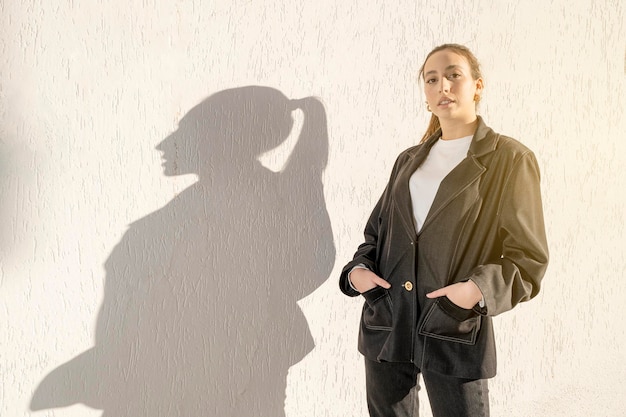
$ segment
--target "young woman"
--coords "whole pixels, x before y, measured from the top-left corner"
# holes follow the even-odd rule
[[[520,302],[529,300],[538,293],[548,260],[540,191],[540,174],[534,154],[522,144],[490,129],[475,111],[483,90],[483,80],[476,57],[464,45],[444,44],[430,52],[420,71],[428,109],[433,113],[430,125],[420,144],[402,152],[395,163],[389,182],[366,224],[365,239],[350,262],[344,267],[340,279],[341,291],[350,296],[363,295],[365,299],[359,334],[359,350],[365,357],[367,402],[371,417],[418,416],[417,379],[422,374],[434,417],[489,416],[488,379],[496,374],[496,351],[491,317],[509,310]]]

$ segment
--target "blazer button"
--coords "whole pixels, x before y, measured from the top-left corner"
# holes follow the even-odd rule
[[[409,281],[408,281],[404,283],[403,286],[406,290],[410,292],[413,288],[413,284]]]

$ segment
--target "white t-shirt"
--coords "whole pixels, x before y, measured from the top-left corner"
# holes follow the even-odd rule
[[[467,155],[473,135],[464,137],[450,140],[444,140],[440,139],[434,144],[425,160],[411,176],[409,182],[409,186],[416,227],[416,231],[419,232],[424,223],[427,215],[433,202],[441,182],[453,168],[457,166]]]

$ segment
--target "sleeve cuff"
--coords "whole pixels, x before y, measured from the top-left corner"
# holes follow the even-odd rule
[[[481,309],[485,307],[485,301],[484,296],[485,295],[481,296],[481,300],[478,303],[478,305]],[[482,291],[478,285],[475,281],[470,279],[479,289],[481,291],[481,295],[482,295]]]

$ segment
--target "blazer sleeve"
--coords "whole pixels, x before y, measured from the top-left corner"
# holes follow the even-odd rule
[[[377,258],[378,237],[381,220],[381,215],[388,206],[391,196],[391,189],[397,175],[399,168],[406,159],[407,155],[407,150],[397,158],[392,171],[390,179],[384,191],[370,215],[365,227],[364,234],[364,241],[359,246],[354,256],[352,261],[345,265],[340,275],[339,283],[341,291],[345,294],[353,297],[361,294],[351,286],[348,280],[348,275],[353,268],[359,265],[363,265],[378,275]]]
[[[473,270],[468,278],[475,282],[483,293],[485,304],[483,308],[475,307],[481,314],[493,316],[512,309],[520,302],[526,301],[536,296],[540,289],[540,285],[548,264],[548,252],[540,190],[540,173],[536,159],[532,151],[527,151],[515,161],[503,190],[498,210],[498,231],[502,249],[502,255],[499,261],[479,266]]]

